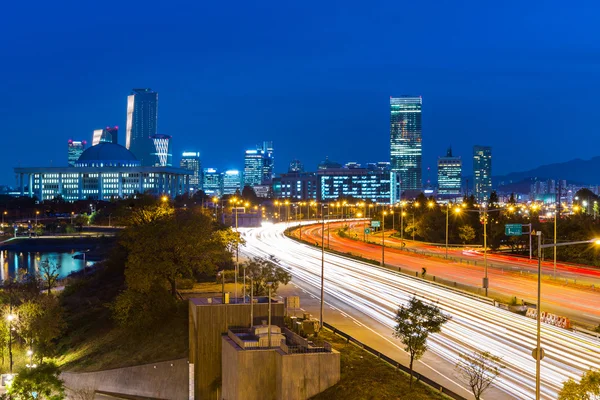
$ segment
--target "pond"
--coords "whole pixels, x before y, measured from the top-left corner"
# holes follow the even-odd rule
[[[83,259],[74,258],[74,256],[83,254],[79,251],[61,252],[25,252],[4,250],[0,252],[0,279],[3,280],[17,276],[19,270],[26,271],[30,273],[34,273],[38,271],[40,262],[47,260],[56,266],[60,277],[63,278],[74,272],[82,270],[84,265]],[[94,262],[85,260],[88,267],[94,264]]]

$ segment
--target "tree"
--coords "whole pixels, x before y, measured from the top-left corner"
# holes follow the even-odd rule
[[[39,265],[39,272],[38,272],[40,280],[44,283],[50,296],[52,288],[56,287],[57,285],[59,274],[58,272],[59,268],[56,264],[50,263],[48,259],[44,259]]]
[[[246,267],[246,273],[250,278],[253,291],[253,294],[259,296],[267,294],[268,290],[266,285],[269,281],[273,284],[272,289],[272,294],[276,293],[278,288],[281,283],[286,284],[291,280],[291,275],[285,270],[275,264],[278,261],[274,258],[266,259],[258,257],[254,257],[242,265]]]
[[[41,363],[45,357],[54,355],[55,345],[55,340],[59,338],[63,332],[66,326],[63,316],[64,312],[56,296],[51,295],[49,296],[40,296],[37,301],[41,311],[33,321],[32,327],[33,329],[33,344],[32,348]]]
[[[413,365],[414,361],[420,359],[427,349],[427,341],[429,334],[440,332],[442,325],[452,318],[448,315],[444,314],[436,305],[429,305],[414,297],[409,300],[408,305],[400,306],[395,317],[396,325],[393,332],[393,336],[400,339],[405,346],[404,350],[408,352],[410,357],[410,384],[412,387]]]
[[[464,225],[459,228],[459,237],[463,242],[464,245],[468,242],[472,241],[475,237],[476,236],[475,231],[473,227],[469,225]]]
[[[251,204],[254,205],[258,204],[258,198],[254,190],[251,186],[247,185],[246,184],[243,188],[241,195],[242,198],[247,201]]]
[[[43,363],[35,368],[27,368],[20,371],[15,377],[12,383],[8,388],[7,393],[11,396],[10,398],[17,400],[46,399],[49,400],[57,400],[65,398],[64,382],[59,378],[60,371],[57,365],[53,363]]]
[[[563,387],[558,395],[558,400],[596,400],[600,399],[600,371],[591,369],[583,374],[579,382],[575,381],[571,378],[563,384]]]
[[[480,399],[482,395],[496,379],[500,373],[502,367],[501,363],[501,357],[495,356],[486,351],[476,351],[469,353],[459,353],[460,357],[456,366],[459,373],[466,381],[473,393],[476,400]]]

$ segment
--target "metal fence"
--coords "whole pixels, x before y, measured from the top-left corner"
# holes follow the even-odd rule
[[[354,344],[384,361],[396,368],[410,374],[410,369],[406,366],[398,362],[386,355],[365,344],[331,325],[325,322],[323,322],[324,327],[330,330],[335,334],[344,338],[349,342]],[[415,376],[417,381],[421,381],[435,390],[453,399],[460,400],[466,400],[466,398],[448,389],[431,379],[423,375],[413,371],[413,376]]]

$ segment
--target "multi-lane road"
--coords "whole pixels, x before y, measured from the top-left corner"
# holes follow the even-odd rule
[[[543,279],[542,300],[546,310],[561,316],[565,316],[586,326],[598,326],[600,322],[600,284],[594,290],[573,285],[573,277],[579,276],[581,281],[598,279],[600,271],[592,269],[559,264],[557,272],[561,275],[569,274],[571,280],[566,284],[561,280]],[[484,274],[480,254],[464,255],[461,250],[453,250],[453,255],[479,262],[470,264],[448,261],[438,257],[420,257],[399,249],[390,247],[385,250],[386,265],[402,268],[403,271],[421,272],[424,266],[428,275],[476,288],[481,288]],[[505,297],[512,297],[532,303],[537,302],[537,265],[526,262],[518,262],[507,257],[495,257],[493,263],[494,267],[488,269],[490,294]],[[332,249],[380,261],[382,254],[381,246],[339,236],[336,231],[340,227],[348,222],[331,223],[329,236],[325,233],[325,243]],[[302,238],[311,243],[321,242],[321,224],[316,224],[302,229]],[[547,277],[552,273],[552,263],[544,263],[544,271]],[[393,243],[393,238],[386,238],[386,243]],[[443,254],[443,249],[437,249],[439,255]]]
[[[460,353],[475,349],[486,350],[503,357],[504,369],[494,391],[485,398],[506,398],[525,399],[534,398],[535,376],[535,362],[530,353],[535,346],[535,321],[530,319],[495,307],[485,302],[465,296],[446,288],[371,265],[335,255],[325,254],[325,285],[326,301],[335,302],[339,310],[350,317],[359,316],[373,322],[364,326],[373,332],[373,340],[385,337],[392,340],[391,333],[394,323],[393,318],[398,305],[403,304],[414,295],[425,301],[438,303],[441,309],[452,316],[452,320],[446,324],[441,333],[433,335],[430,340],[430,352],[437,357],[440,365],[430,365],[431,374],[443,375],[447,380],[456,382],[457,378],[450,373]],[[600,368],[600,343],[597,339],[544,324],[542,331],[542,346],[547,354],[542,363],[542,398],[555,398],[564,381],[570,377],[577,378],[589,368]],[[272,255],[279,259],[281,265],[292,273],[294,281],[313,289],[316,295],[320,286],[321,264],[321,252],[317,248],[296,242],[283,235],[284,225],[272,225],[267,227],[243,230],[246,241],[244,252],[250,255],[264,256]]]

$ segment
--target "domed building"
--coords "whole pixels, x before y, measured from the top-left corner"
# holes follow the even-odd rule
[[[168,166],[141,166],[140,162],[131,151],[117,143],[102,142],[85,150],[76,161],[72,167],[23,167],[15,168],[15,172],[19,178],[21,195],[34,196],[40,200],[49,200],[59,196],[68,201],[82,200],[86,199],[95,200],[110,200],[114,198],[122,198],[139,193],[149,193],[157,196],[167,195],[172,197],[189,192],[189,178],[192,171]]]

